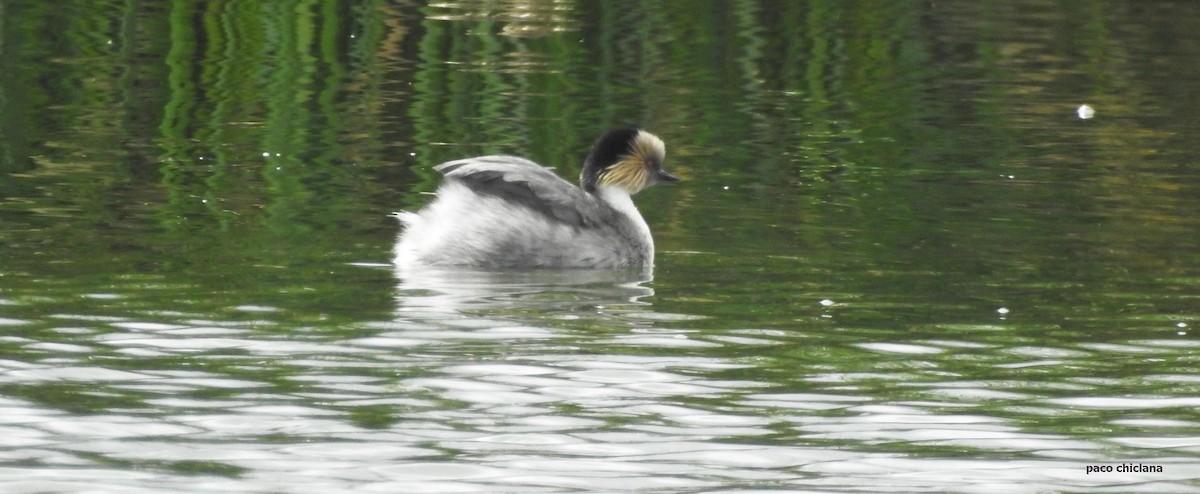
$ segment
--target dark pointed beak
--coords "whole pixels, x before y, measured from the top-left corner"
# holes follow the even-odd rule
[[[659,169],[655,175],[658,182],[667,183],[676,182],[680,181],[680,178],[673,174],[661,169]]]

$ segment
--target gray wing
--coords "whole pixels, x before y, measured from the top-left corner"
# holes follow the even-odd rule
[[[493,155],[446,162],[434,168],[448,179],[459,181],[477,193],[493,196],[522,205],[547,217],[574,226],[588,227],[599,224],[603,213],[596,199],[579,188],[558,176],[550,169],[526,159],[513,156]]]

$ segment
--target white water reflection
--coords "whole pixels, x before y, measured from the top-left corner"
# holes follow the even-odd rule
[[[1101,354],[1128,355],[1131,348],[1172,356],[1182,347],[1145,341],[1066,346],[1008,345],[949,339],[882,339],[876,331],[855,339],[853,328],[837,329],[847,340],[829,340],[824,328],[709,330],[688,314],[657,313],[649,279],[474,275],[400,280],[393,319],[358,323],[347,335],[274,330],[279,321],[222,321],[185,315],[145,320],[64,315],[57,319],[75,330],[46,332],[65,340],[25,338],[19,344],[45,359],[2,362],[4,386],[65,386],[72,392],[123,399],[85,413],[58,410],[33,401],[9,398],[0,403],[0,431],[10,449],[0,455],[7,465],[37,463],[38,469],[0,469],[6,493],[83,490],[211,492],[546,492],[577,491],[706,492],[829,490],[1016,492],[1071,490],[1138,492],[1200,492],[1188,482],[1200,445],[1182,434],[1196,423],[1170,416],[1197,404],[1188,396],[1115,396],[1098,390],[1123,384],[1117,379],[1027,381],[1024,372],[1077,367]],[[773,361],[815,341],[847,352],[850,360],[877,361],[874,372],[840,369],[829,361],[787,367],[798,374],[780,377]],[[1112,434],[1100,439],[1028,427],[1042,417],[1095,421],[1089,410],[1119,413],[1105,423],[1146,434]],[[1164,472],[1087,477],[1082,466],[1116,458],[1164,466]],[[120,363],[139,351],[151,351],[162,363],[128,370]],[[1161,373],[1145,379],[1165,386],[1195,384],[1186,374]],[[987,378],[962,375],[976,365]],[[129,467],[96,468],[97,460]],[[1047,365],[1013,366],[1034,359]]]
[[[150,309],[140,315],[61,314],[28,323],[45,329],[4,338],[25,357],[0,361],[0,384],[13,395],[0,401],[3,465],[39,465],[35,468],[0,468],[0,484],[9,492],[93,490],[131,492],[561,492],[566,490],[607,492],[861,491],[1041,492],[1047,491],[1200,492],[1191,481],[1200,446],[1188,433],[1196,427],[1194,398],[1171,390],[1198,382],[1177,366],[1135,378],[1096,370],[1106,358],[1185,358],[1194,344],[1158,339],[1042,343],[1034,339],[999,339],[973,325],[945,323],[923,336],[833,324],[796,325],[788,329],[707,327],[708,319],[660,310],[647,273],[457,273],[401,275],[391,316],[332,329],[307,326],[313,315],[256,310],[244,321]],[[1083,466],[1120,461],[1162,465],[1165,472],[1086,476]],[[1145,392],[1121,396],[1116,390],[1141,385]],[[1066,420],[1068,428],[1043,425]]]
[[[493,271],[462,268],[398,267],[396,273],[399,282],[397,300],[401,311],[426,310],[449,312],[458,312],[469,309],[540,308],[569,308],[580,302],[590,304],[599,312],[608,304],[645,304],[639,300],[655,293],[645,285],[653,280],[652,268],[624,270],[529,270]]]

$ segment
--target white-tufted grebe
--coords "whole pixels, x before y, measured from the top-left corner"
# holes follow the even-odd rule
[[[529,160],[513,156],[493,155],[446,162],[434,168],[446,177],[433,202],[418,213],[402,212],[395,214],[405,226],[396,246],[396,263],[400,266],[468,266],[490,268],[610,268],[628,266],[647,267],[653,265],[654,247],[650,231],[630,196],[655,183],[678,181],[677,177],[662,168],[666,148],[660,138],[638,128],[621,128],[608,131],[598,139],[585,160],[580,177],[581,188],[567,182],[548,169]]]

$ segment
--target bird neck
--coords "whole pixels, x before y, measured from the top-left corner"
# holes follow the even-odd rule
[[[618,186],[600,186],[596,194],[600,201],[611,207],[620,219],[618,229],[625,240],[635,247],[636,255],[641,259],[652,262],[654,255],[653,241],[649,227],[640,213],[635,206],[629,191]]]
[[[596,196],[614,209],[628,216],[640,218],[640,214],[633,202],[630,192],[619,186],[601,186],[596,188]]]

